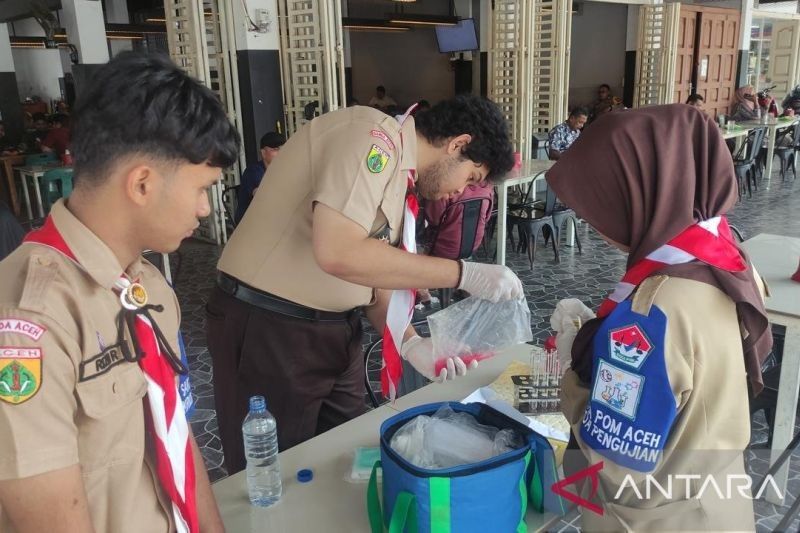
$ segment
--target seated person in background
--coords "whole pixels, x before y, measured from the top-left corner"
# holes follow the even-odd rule
[[[737,122],[757,120],[761,117],[761,110],[758,104],[754,88],[750,85],[746,85],[736,90],[735,97],[735,101],[732,108],[731,114],[729,118]]]
[[[587,122],[588,112],[585,107],[576,107],[570,113],[568,119],[564,122],[554,127],[549,134],[549,158],[552,160],[558,160],[563,152],[567,150],[574,142],[579,137],[581,130]]]
[[[41,143],[49,131],[49,126],[46,117],[43,113],[35,113],[32,117],[33,124],[32,122],[33,129],[26,132],[22,139],[20,148],[25,152],[29,153],[38,152],[41,150]]]
[[[267,168],[279,151],[281,146],[286,142],[285,137],[275,132],[270,132],[263,135],[260,141],[260,148],[261,160],[254,164],[247,167],[241,177],[240,186],[237,199],[237,209],[234,218],[236,225],[241,220],[250,204],[253,197],[262,180]]]
[[[782,102],[781,105],[784,111],[784,115],[786,115],[788,110],[791,109],[795,115],[800,115],[800,85],[798,85],[790,92],[789,92]]]
[[[61,114],[56,114],[51,118],[52,128],[41,142],[41,150],[44,152],[53,152],[60,158],[69,147],[70,140],[69,119],[67,115]]]
[[[592,104],[589,118],[589,122],[591,123],[602,115],[614,109],[621,107],[621,99],[612,95],[610,87],[608,84],[601,84],[598,88],[598,99]]]
[[[701,95],[697,94],[692,94],[686,99],[686,104],[697,108],[702,110],[704,106],[704,99]]]
[[[376,86],[376,94],[370,100],[368,105],[384,112],[388,113],[390,107],[397,106],[396,100],[386,95],[386,90],[384,86]]]

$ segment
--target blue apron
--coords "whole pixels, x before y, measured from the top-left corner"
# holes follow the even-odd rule
[[[620,303],[604,321],[593,339],[593,368],[590,399],[580,429],[582,440],[593,450],[617,464],[641,472],[650,472],[655,469],[677,414],[676,404],[667,373],[664,350],[667,317],[657,306],[652,305],[648,316],[633,312],[631,299]]]

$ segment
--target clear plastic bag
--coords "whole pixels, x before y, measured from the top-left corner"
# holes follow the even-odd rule
[[[438,370],[438,366],[449,357],[459,356],[468,364],[473,360],[481,360],[492,356],[502,349],[532,340],[531,317],[527,302],[523,299],[499,301],[495,303],[473,296],[456,303],[428,317],[433,347],[433,358]]]
[[[390,446],[405,459],[416,466],[428,469],[444,469],[479,462],[523,446],[522,438],[513,431],[508,429],[499,430],[491,426],[480,424],[470,413],[456,413],[448,405],[444,405],[432,416],[420,415],[408,422],[395,433],[390,442]]]

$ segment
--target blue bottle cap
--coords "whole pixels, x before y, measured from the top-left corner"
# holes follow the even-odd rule
[[[310,469],[302,469],[297,472],[297,480],[301,483],[305,483],[310,482],[313,478],[313,471]]]
[[[266,410],[266,401],[264,397],[265,396],[257,395],[251,397],[249,401],[249,408],[251,412],[262,412]]]

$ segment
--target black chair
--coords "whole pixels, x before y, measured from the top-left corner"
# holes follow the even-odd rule
[[[545,238],[545,243],[553,235],[552,246],[556,263],[560,263],[560,258],[557,243],[557,232],[552,210],[553,206],[545,202],[543,206],[541,202],[530,202],[513,208],[513,214],[508,215],[507,225],[513,232],[513,227],[517,227],[520,235],[520,241],[516,249],[517,253],[526,250],[531,270],[533,266],[539,234]],[[533,184],[525,197],[529,199],[532,194]],[[512,248],[514,246],[512,236]],[[512,212],[511,207],[508,212]]]
[[[477,242],[477,235],[480,223],[481,213],[486,211],[491,212],[492,208],[492,199],[487,197],[459,200],[447,206],[440,219],[434,231],[428,255],[456,260],[467,259],[473,255],[473,250],[481,244]],[[439,228],[446,224],[454,217],[458,217],[461,213],[461,224],[460,245],[457,255],[437,253],[437,245],[439,238]],[[442,309],[448,306],[452,299],[453,288],[441,288],[440,293],[440,300]],[[487,235],[484,231],[484,241]],[[489,228],[487,223],[485,229]]]
[[[752,185],[757,189],[756,170],[756,160],[761,148],[766,132],[766,128],[757,128],[749,131],[745,141],[739,149],[734,155],[734,165],[740,198],[746,184],[749,197],[752,197]]]
[[[787,128],[782,131],[780,136],[776,140],[776,144],[773,155],[779,158],[781,166],[781,177],[784,182],[786,178],[785,175],[790,165],[795,179],[797,178],[796,171],[796,161],[795,152],[800,150],[800,121],[792,128]]]
[[[739,243],[744,242],[745,238],[742,232],[735,226],[731,224],[729,226],[732,233]]]
[[[533,133],[533,148],[532,155],[534,159],[549,160],[549,137],[548,133]]]
[[[560,235],[565,222],[572,222],[575,241],[579,253],[582,253],[582,248],[578,234],[578,220],[574,210],[562,204],[557,203],[557,198],[554,191],[549,186],[546,194],[545,213],[551,213],[553,218],[553,222],[555,229],[555,239],[557,247],[560,246]]]

